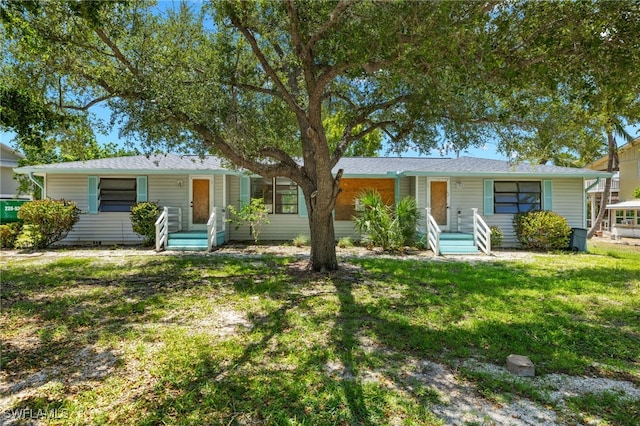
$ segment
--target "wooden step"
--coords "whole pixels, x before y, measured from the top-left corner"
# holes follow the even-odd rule
[[[470,254],[475,254],[479,253],[478,248],[475,246],[473,234],[465,233],[442,233],[440,235],[439,250],[441,255]]]
[[[480,253],[477,247],[473,246],[452,246],[450,247],[441,245],[439,249],[441,255],[453,255],[460,254],[458,255],[474,254],[478,254]]]
[[[170,233],[168,237],[167,246],[167,250],[201,251],[204,251],[208,249],[208,241],[206,232],[189,231],[191,232],[184,232]]]

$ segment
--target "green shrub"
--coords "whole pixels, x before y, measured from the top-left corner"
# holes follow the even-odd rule
[[[374,190],[365,190],[360,197],[364,210],[358,213],[354,219],[355,228],[362,236],[362,241],[369,246],[381,247],[385,250],[400,250],[405,246],[414,244],[415,231],[419,215],[415,202],[411,197],[406,197],[398,203],[395,209],[384,204],[379,193]]]
[[[54,243],[65,238],[79,219],[80,211],[74,202],[63,200],[53,200],[47,199],[33,201],[23,204],[18,214],[18,218],[24,222],[24,226],[29,228],[29,239],[28,244],[33,247],[38,249],[48,247]]]
[[[251,235],[254,239],[255,244],[259,244],[259,237],[262,225],[270,223],[268,219],[268,210],[262,198],[252,198],[249,204],[245,204],[238,210],[232,205],[228,205],[228,210],[231,216],[227,221],[235,224],[237,229],[243,224],[245,223],[249,225]]]
[[[550,211],[535,211],[537,212],[520,213],[514,216],[513,223],[516,237],[523,248],[537,250],[543,250],[547,251],[565,249],[568,247],[571,230],[565,218],[554,212]]]
[[[494,225],[495,226],[490,226],[490,240],[491,248],[498,248],[502,247],[503,239],[503,234],[500,228],[499,227]]]
[[[310,240],[308,236],[304,234],[298,234],[293,240],[293,245],[297,247],[302,247],[308,245]]]
[[[15,244],[18,237],[22,229],[22,222],[15,222],[11,223],[0,225],[0,248],[8,248],[10,249],[15,248]]]
[[[351,237],[346,236],[348,237],[341,237],[338,241],[337,243],[338,247],[343,248],[349,248],[354,247],[354,243]]]
[[[417,224],[419,217],[419,212],[417,207],[415,198],[411,197],[405,197],[399,201],[395,208],[395,215],[402,238],[402,245],[412,245],[415,241]]]
[[[155,223],[161,211],[159,205],[155,202],[141,202],[132,205],[130,214],[133,231],[142,236],[146,245],[151,245],[155,244],[156,231],[155,228]]]
[[[640,187],[636,187],[638,188],[635,188],[632,194],[632,196],[636,199],[640,199]]]

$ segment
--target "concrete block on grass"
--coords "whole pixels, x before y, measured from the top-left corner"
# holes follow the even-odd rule
[[[535,367],[531,360],[527,356],[517,355],[512,354],[507,357],[507,369],[513,374],[522,377],[531,377],[535,376]]]

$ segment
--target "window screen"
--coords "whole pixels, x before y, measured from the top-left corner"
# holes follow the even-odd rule
[[[251,179],[251,191],[250,195],[251,199],[258,198],[263,199],[265,206],[269,213],[284,214],[298,214],[298,186],[292,181],[286,178],[279,177],[274,179],[254,178]]]
[[[137,192],[136,191],[136,178],[101,178],[99,185],[99,211],[104,212],[130,212],[132,206],[136,201]]]
[[[541,185],[539,181],[528,181],[504,182],[496,181],[494,184],[494,210],[496,214],[514,214],[541,210]]]

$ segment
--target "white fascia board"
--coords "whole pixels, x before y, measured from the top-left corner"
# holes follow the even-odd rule
[[[14,169],[14,173],[25,174],[33,173],[39,176],[47,174],[67,174],[100,175],[118,174],[119,175],[172,175],[193,174],[232,175],[240,175],[243,173],[227,170],[187,169],[161,170],[139,169],[79,169],[75,168],[71,169],[55,168],[52,169],[26,166]]]

